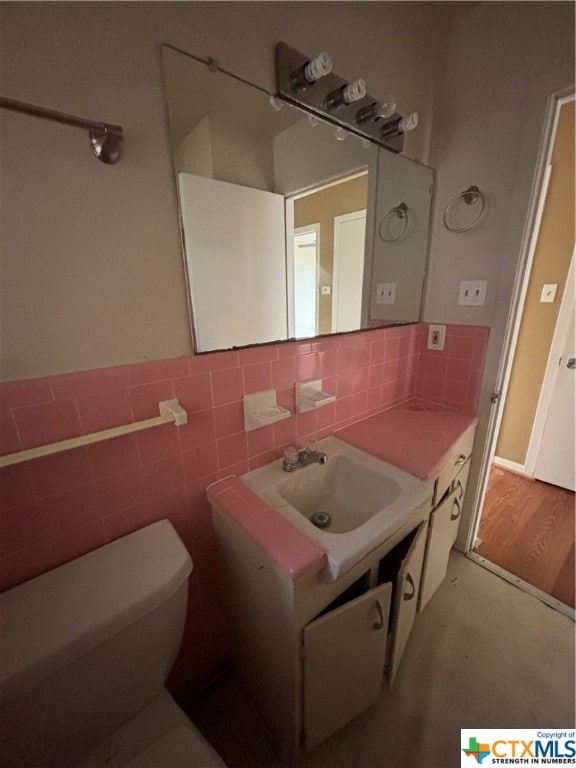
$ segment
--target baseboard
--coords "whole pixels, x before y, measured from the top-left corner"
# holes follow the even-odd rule
[[[526,473],[525,465],[520,464],[494,455],[493,464],[501,468],[517,474],[523,475],[527,477],[532,477]]]

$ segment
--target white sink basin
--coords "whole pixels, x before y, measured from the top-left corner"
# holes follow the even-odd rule
[[[328,455],[327,464],[312,464],[289,473],[282,470],[282,460],[275,461],[243,476],[242,481],[303,533],[327,552],[330,580],[335,580],[344,574],[373,549],[392,535],[420,508],[429,509],[433,488],[409,474],[358,449],[332,436],[321,442],[317,448]]]
[[[340,454],[330,458],[326,464],[309,466],[298,469],[285,480],[278,488],[278,494],[315,525],[332,534],[345,533],[357,528],[398,498],[401,492],[400,486],[396,480],[358,462],[346,455]]]

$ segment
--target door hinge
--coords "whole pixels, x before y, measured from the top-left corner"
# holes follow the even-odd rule
[[[501,395],[500,391],[496,390],[491,394],[490,399],[491,403],[497,403],[499,400]]]

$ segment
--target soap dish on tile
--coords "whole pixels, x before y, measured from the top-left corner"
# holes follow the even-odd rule
[[[296,405],[298,413],[306,412],[325,405],[336,400],[336,396],[322,391],[322,379],[312,379],[305,381],[296,383]]]
[[[264,391],[244,396],[243,400],[244,410],[244,427],[246,431],[251,431],[271,424],[289,417],[291,415],[290,411],[282,407],[277,404],[277,391],[274,389]]]

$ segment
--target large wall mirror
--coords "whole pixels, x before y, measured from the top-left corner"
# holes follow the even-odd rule
[[[304,338],[419,320],[427,258],[429,221],[434,175],[432,169],[389,151],[353,133],[317,119],[286,103],[281,105],[266,92],[192,56],[166,45],[162,49],[172,150],[176,175],[196,353],[298,338]]]

